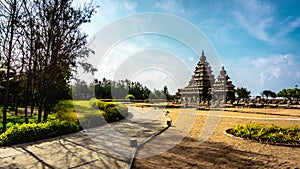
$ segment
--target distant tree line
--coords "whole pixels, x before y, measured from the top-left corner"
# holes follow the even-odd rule
[[[289,100],[294,99],[292,100],[296,100],[300,99],[300,88],[299,90],[297,84],[294,88],[284,89],[283,89],[277,93],[277,96],[280,97],[288,98]]]
[[[249,98],[251,93],[251,91],[244,87],[239,87],[241,88],[237,88],[236,91],[237,97],[238,99]]]
[[[262,97],[271,98],[281,97],[286,98],[290,100],[296,100],[300,99],[300,88],[299,90],[297,84],[294,88],[284,89],[283,89],[277,93],[274,92],[270,90],[263,90],[261,93],[261,95]],[[237,99],[248,98],[250,98],[251,91],[244,87],[240,87],[236,89],[236,91]]]
[[[269,97],[274,98],[278,97],[277,96],[275,92],[268,90],[264,90],[261,94],[261,95],[266,97],[268,100]]]
[[[95,79],[94,82],[88,85],[83,81],[78,81],[72,86],[73,92],[73,99],[89,99],[93,97],[100,99],[125,99],[129,94],[131,99],[139,100],[154,99],[160,99],[175,100],[176,96],[169,93],[167,86],[164,86],[162,90],[155,89],[152,91],[148,88],[139,82],[132,82],[128,79],[124,80],[115,81],[103,78],[102,80]],[[261,93],[262,97],[271,98],[282,97],[290,99],[300,99],[300,88],[299,90],[296,85],[295,88],[288,89],[284,89],[280,91],[276,94],[276,93],[270,90],[263,90]],[[238,87],[236,90],[236,99],[246,99],[251,97],[251,91],[244,87]]]
[[[94,82],[88,85],[86,82],[82,81],[78,81],[74,84],[72,88],[73,90],[73,98],[76,99],[89,99],[93,97],[97,98],[98,99],[125,99],[127,95],[131,95],[133,96],[135,100],[158,99],[164,99],[171,100],[175,98],[175,96],[170,95],[167,86],[164,86],[162,90],[157,90],[155,89],[152,91],[147,87],[139,82],[133,82],[129,80],[128,79],[124,80],[115,81],[103,78],[102,80],[95,79]]]

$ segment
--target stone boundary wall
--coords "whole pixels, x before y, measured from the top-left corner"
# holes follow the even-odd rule
[[[195,102],[188,102],[184,103],[183,107],[199,107],[200,109],[203,108],[207,109],[208,108],[218,108],[222,107],[231,108],[273,108],[292,109],[300,109],[300,100],[277,99],[270,99],[260,98],[256,98],[254,99],[251,98],[247,99],[239,99],[233,102],[233,103],[229,101],[224,106],[224,103],[208,102],[209,101],[199,103],[199,105]]]
[[[269,99],[261,98],[257,98],[255,99],[243,99],[237,100],[231,104],[232,103],[228,103],[227,102],[226,107],[233,107],[258,108],[281,108],[290,109],[288,108],[300,109],[300,101],[298,100],[279,99]]]

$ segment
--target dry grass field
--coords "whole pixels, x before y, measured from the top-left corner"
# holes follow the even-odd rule
[[[206,120],[210,111],[197,111],[197,119],[188,135],[182,139],[180,143],[167,151],[161,154],[147,158],[139,158],[135,160],[133,168],[175,168],[257,168],[300,168],[300,147],[294,147],[280,146],[260,143],[229,136],[223,133],[225,130],[233,127],[238,124],[251,122],[270,125],[272,124],[284,126],[289,126],[300,125],[300,110],[290,109],[228,109],[222,112],[222,117],[216,129],[209,139],[203,143],[199,143],[199,137]],[[175,122],[180,112],[180,109],[164,109],[170,112],[168,116]],[[147,149],[147,144],[146,146],[138,151],[143,153],[143,149]]]

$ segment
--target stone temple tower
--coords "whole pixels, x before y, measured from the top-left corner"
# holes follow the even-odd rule
[[[235,99],[235,91],[234,87],[235,87],[229,79],[230,79],[226,72],[226,71],[223,66],[214,84],[212,89],[212,93],[213,101],[220,102],[218,103],[225,104],[229,101],[233,102]]]
[[[181,102],[184,103],[193,103],[197,105],[198,104],[202,102],[207,102],[211,100],[211,89],[215,81],[214,75],[212,73],[211,67],[207,61],[205,55],[203,50],[201,55],[200,60],[196,66],[194,72],[194,74],[189,82],[188,86],[182,89],[179,89],[178,92],[181,98]]]
[[[181,103],[188,106],[197,107],[203,107],[201,106],[207,107],[211,105],[218,106],[225,106],[228,101],[232,103],[235,99],[235,91],[234,87],[235,87],[227,74],[225,69],[222,67],[218,76],[217,79],[215,79],[211,69],[211,67],[207,61],[203,50],[199,61],[196,66],[192,77],[187,86],[181,89],[178,89],[177,95],[180,99]]]

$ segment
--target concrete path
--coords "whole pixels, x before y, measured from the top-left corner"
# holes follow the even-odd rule
[[[190,109],[186,110],[185,109],[181,109],[181,111],[178,116],[176,120],[172,124],[172,126],[162,133],[140,148],[137,154],[136,158],[141,159],[157,155],[165,152],[173,147],[179,143],[188,133],[192,128],[195,122],[197,117],[197,113],[191,111]],[[197,110],[192,110],[192,111],[196,111]]]
[[[164,113],[160,110],[136,108],[128,108],[133,115],[132,118],[123,120],[112,124],[108,124],[97,128],[87,130],[86,132],[80,132],[55,138],[32,143],[22,144],[9,147],[4,147],[0,148],[0,169],[29,168],[34,168],[38,169],[43,168],[85,168],[89,169],[94,168],[126,168],[130,162],[130,158],[134,150],[130,145],[130,139],[135,138],[139,143],[145,140],[150,136],[164,128],[166,123]]]

